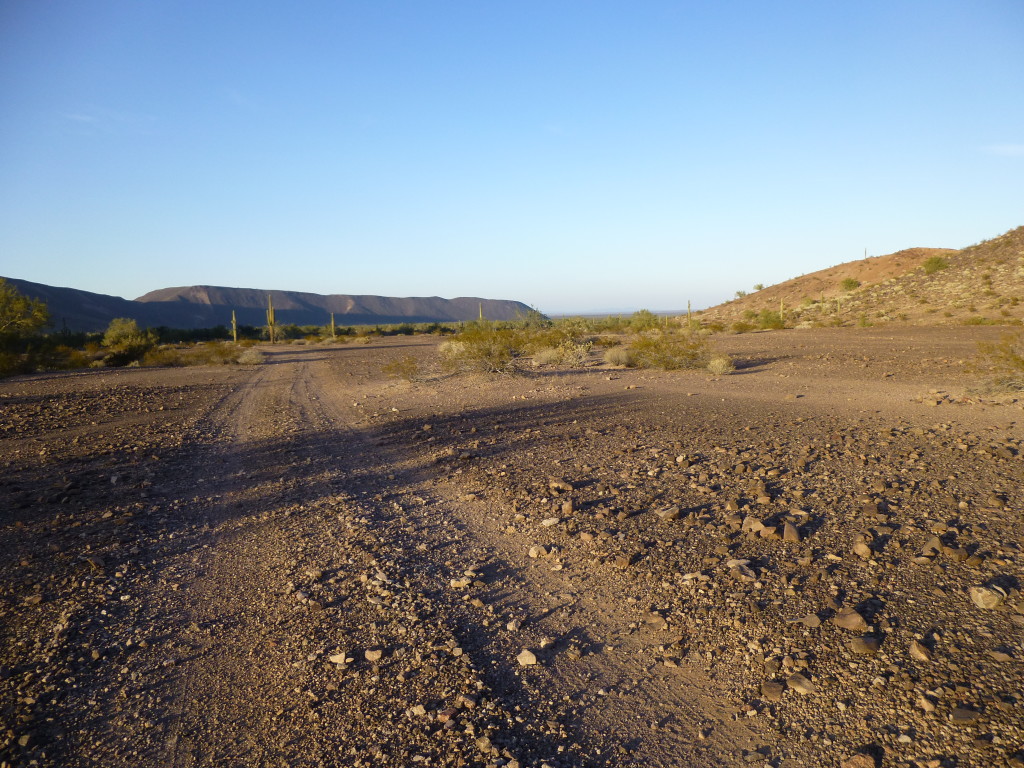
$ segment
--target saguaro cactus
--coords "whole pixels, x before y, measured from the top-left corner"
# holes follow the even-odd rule
[[[268,293],[268,307],[266,311],[266,315],[269,339],[272,344],[276,342],[276,325],[275,314],[272,300],[272,296]]]
[[[330,322],[331,334],[332,340],[337,338],[336,337],[335,314],[332,312],[330,315]]]
[[[238,341],[237,328],[236,312],[232,309],[232,316],[231,323],[233,339],[233,342],[237,344]]]

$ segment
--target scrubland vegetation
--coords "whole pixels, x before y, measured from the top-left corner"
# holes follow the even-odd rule
[[[998,386],[1018,390],[1024,390],[1024,332],[1019,332],[1015,334],[1006,334],[996,343],[979,343],[979,351],[982,364],[987,366],[995,373],[995,382]]]
[[[715,354],[708,339],[709,330],[700,328],[698,324],[679,319],[660,317],[647,310],[641,310],[628,317],[574,318],[551,321],[538,314],[513,322],[500,323],[483,321],[468,324],[458,333],[439,347],[442,369],[450,373],[475,372],[508,374],[523,370],[528,359],[533,367],[556,366],[578,368],[603,362],[614,366],[671,370],[709,368],[714,360],[714,374],[719,375],[733,371],[732,363],[726,355]],[[594,354],[594,347],[605,347],[604,356]]]

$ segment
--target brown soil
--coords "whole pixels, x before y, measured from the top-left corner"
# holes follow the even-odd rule
[[[757,766],[836,765],[861,752],[867,765],[988,766],[1024,761],[1024,602],[1021,598],[1024,418],[1020,400],[972,395],[979,383],[963,366],[992,328],[791,331],[726,337],[718,343],[739,360],[736,374],[542,369],[517,377],[427,377],[415,382],[388,379],[381,367],[410,354],[430,372],[436,340],[418,337],[352,346],[277,346],[262,367],[108,371],[27,377],[0,383],[0,718],[0,762],[12,766],[443,766]],[[833,622],[855,609],[864,625],[852,631]],[[998,606],[982,610],[969,595],[981,586]],[[537,664],[516,661],[527,648]]]

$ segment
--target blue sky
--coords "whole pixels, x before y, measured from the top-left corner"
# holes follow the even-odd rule
[[[0,0],[0,275],[134,298],[155,288],[195,284],[392,295],[467,295],[518,299],[551,313],[707,307],[757,283],[769,284],[855,258],[917,246],[962,247],[1024,224],[1024,3],[1014,0],[887,2],[588,2],[568,0],[250,3]]]

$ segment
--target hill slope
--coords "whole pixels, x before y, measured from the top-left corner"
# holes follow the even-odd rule
[[[445,299],[437,297],[414,297],[400,298],[375,296],[325,295],[286,291],[233,288],[213,286],[195,286],[162,289],[148,293],[132,301],[118,297],[46,285],[8,277],[9,282],[25,295],[43,300],[48,304],[56,330],[65,327],[73,331],[96,331],[104,329],[113,317],[133,318],[142,326],[164,326],[188,329],[230,324],[232,310],[236,311],[238,323],[245,325],[264,325],[268,293],[273,297],[277,321],[282,324],[325,325],[332,311],[339,325],[447,322],[476,319],[482,306],[485,317],[498,320],[514,319],[517,314],[529,312],[530,308],[522,302],[464,297]]]
[[[1018,324],[1024,320],[1024,226],[965,249],[914,248],[887,255],[849,262],[780,283],[703,311],[701,320],[727,324],[748,321],[766,310],[779,312],[781,301],[787,325],[843,325],[903,322],[924,325],[959,324]]]

